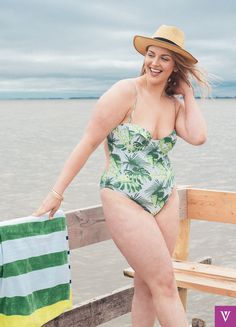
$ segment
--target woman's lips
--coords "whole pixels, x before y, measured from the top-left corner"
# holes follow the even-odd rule
[[[155,77],[160,75],[162,71],[158,69],[155,69],[150,67],[150,69],[151,75]]]

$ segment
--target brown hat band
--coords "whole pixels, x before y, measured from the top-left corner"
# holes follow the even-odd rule
[[[170,43],[178,47],[180,46],[178,45],[174,42],[168,39],[160,37],[153,37],[153,39],[155,39],[166,42]]]

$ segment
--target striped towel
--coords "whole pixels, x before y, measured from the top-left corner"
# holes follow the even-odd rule
[[[54,216],[54,219],[49,220],[47,215],[39,217],[30,216],[2,222],[0,222],[0,327],[36,327],[40,326],[64,312],[72,307],[71,284],[70,275],[68,237],[66,225],[65,215],[62,210],[58,210]]]

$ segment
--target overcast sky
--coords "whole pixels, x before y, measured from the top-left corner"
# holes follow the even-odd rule
[[[0,98],[23,97],[42,97],[99,96],[110,86],[119,79],[138,76],[144,58],[133,47],[133,38],[135,34],[151,36],[161,24],[179,26],[185,33],[186,39],[185,48],[199,59],[200,65],[220,78],[221,82],[215,82],[214,95],[236,96],[236,25],[235,20],[236,0],[217,1],[205,0],[152,0],[148,1],[76,0],[0,0]]]

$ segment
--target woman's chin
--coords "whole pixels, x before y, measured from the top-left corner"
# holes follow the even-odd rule
[[[157,76],[147,75],[147,79],[150,83],[155,84],[166,84],[167,80],[168,79],[163,79],[163,76],[162,78],[159,76]]]

